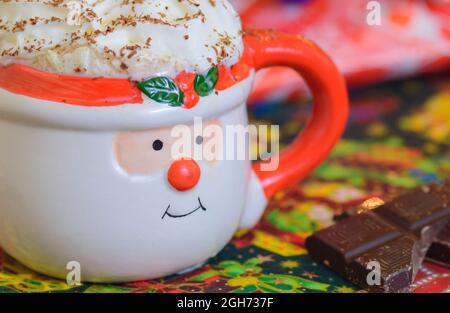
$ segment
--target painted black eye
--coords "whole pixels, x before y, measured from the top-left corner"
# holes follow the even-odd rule
[[[197,136],[195,142],[196,140],[196,144],[200,145],[204,142],[204,138],[201,136]]]
[[[163,142],[160,140],[155,140],[152,145],[152,146],[155,151],[159,151],[162,150],[163,146]]]

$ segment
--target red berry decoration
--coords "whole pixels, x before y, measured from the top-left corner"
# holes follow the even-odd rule
[[[219,75],[219,79],[215,87],[216,90],[220,91],[225,90],[229,88],[235,84],[236,82],[230,68],[222,65],[218,67]]]
[[[196,73],[182,72],[175,78],[175,81],[184,94],[183,108],[189,109],[195,107],[198,102],[199,102],[200,98],[195,91],[194,86],[194,81],[196,77]]]

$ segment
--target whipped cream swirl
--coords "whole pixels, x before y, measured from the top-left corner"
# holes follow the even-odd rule
[[[201,73],[218,64],[235,64],[243,53],[242,30],[239,17],[227,0],[81,0],[77,1],[55,0],[0,0],[0,64],[20,63],[29,65],[44,71],[69,75],[116,77],[139,80],[159,75],[173,76],[182,71],[193,71]]]

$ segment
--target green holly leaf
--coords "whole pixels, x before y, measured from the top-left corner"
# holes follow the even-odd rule
[[[210,95],[213,91],[218,81],[219,77],[219,72],[217,67],[214,67],[210,69],[206,75],[202,75],[198,74],[195,79],[194,83],[194,87],[196,92],[199,96],[204,97]]]
[[[172,79],[165,77],[157,77],[138,83],[138,87],[143,93],[156,102],[168,104],[172,106],[177,107],[182,106],[184,99],[184,94],[181,90]]]

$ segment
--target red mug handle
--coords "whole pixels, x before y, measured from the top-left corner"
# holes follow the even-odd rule
[[[349,108],[347,91],[345,81],[334,64],[325,53],[312,42],[300,36],[290,35],[272,31],[248,31],[244,38],[246,47],[253,60],[256,71],[257,70],[273,66],[286,66],[295,69],[305,80],[310,88],[314,98],[314,105],[312,115],[306,126],[290,146],[283,150],[279,156],[279,167],[273,171],[265,171],[261,169],[262,163],[271,161],[268,160],[254,164],[254,171],[260,181],[267,198],[286,187],[294,184],[314,170],[328,155],[341,136],[346,126]]]

